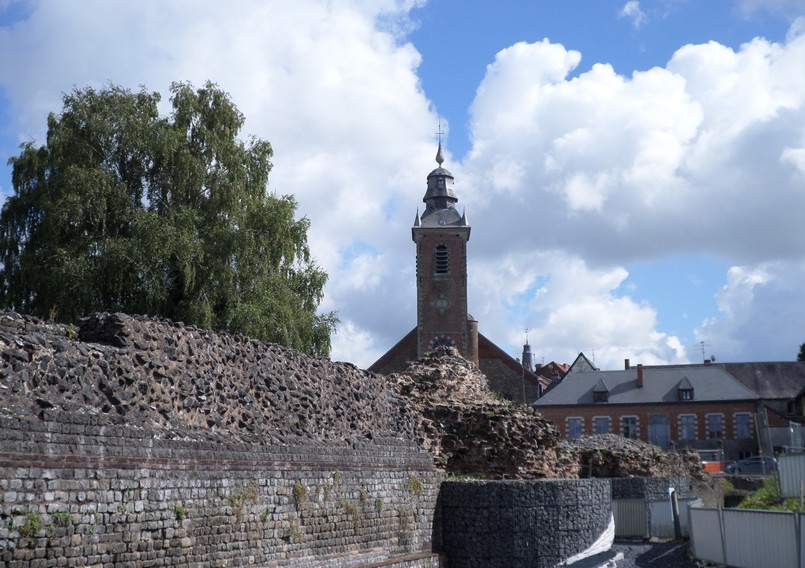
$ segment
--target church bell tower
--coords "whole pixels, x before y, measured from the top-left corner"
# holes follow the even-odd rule
[[[451,346],[456,348],[463,357],[478,364],[478,341],[477,322],[469,315],[467,307],[467,243],[470,237],[470,228],[465,214],[459,214],[455,206],[458,200],[453,189],[454,176],[443,167],[444,155],[440,142],[435,160],[439,166],[427,175],[427,188],[423,201],[427,207],[421,216],[417,213],[412,231],[412,238],[416,245],[417,303],[417,357],[440,346]]]

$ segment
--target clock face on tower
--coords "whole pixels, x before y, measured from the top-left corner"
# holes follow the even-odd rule
[[[442,296],[435,301],[435,306],[442,314],[450,305],[450,301],[446,298]]]

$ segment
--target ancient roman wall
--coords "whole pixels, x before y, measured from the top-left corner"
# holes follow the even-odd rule
[[[416,446],[412,405],[381,378],[347,364],[311,357],[283,347],[160,320],[116,314],[97,314],[75,328],[10,313],[0,314],[0,564],[7,566],[241,566],[355,566],[377,561],[407,566],[435,566],[439,558],[430,553],[432,519],[441,472],[436,470],[431,457]]]
[[[382,561],[396,562],[395,566],[438,567],[438,556],[430,554],[433,513],[441,474],[435,470],[429,457],[401,440],[378,440],[362,445],[317,444],[270,446],[203,440],[151,431],[134,426],[108,426],[93,415],[67,415],[45,409],[42,419],[0,418],[0,558],[7,567],[64,566],[116,566],[137,568],[151,566],[353,566]]]

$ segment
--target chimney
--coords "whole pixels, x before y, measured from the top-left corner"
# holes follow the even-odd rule
[[[626,370],[630,370],[630,359],[626,358],[624,361],[624,369]]]
[[[637,384],[638,388],[643,388],[644,384],[643,364],[638,364],[637,367]]]

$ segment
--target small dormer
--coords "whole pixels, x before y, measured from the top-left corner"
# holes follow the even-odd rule
[[[601,378],[593,389],[593,403],[601,403],[608,402],[610,390],[608,386],[603,378]]]
[[[694,401],[694,389],[688,378],[685,375],[682,380],[678,383],[677,388],[677,397],[679,401]]]

